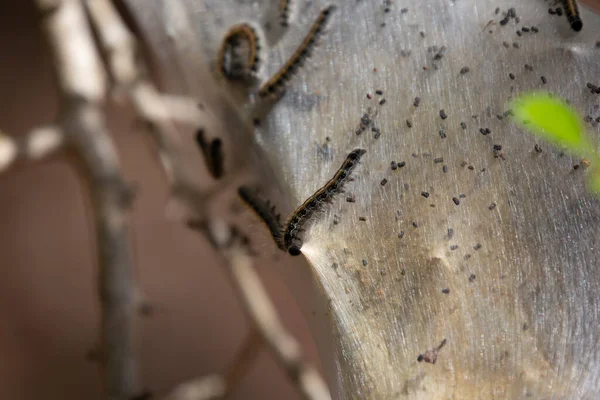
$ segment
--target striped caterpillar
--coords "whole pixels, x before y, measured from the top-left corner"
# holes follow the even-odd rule
[[[362,149],[354,149],[347,157],[342,165],[331,179],[297,208],[282,226],[279,214],[275,215],[275,209],[269,202],[259,198],[252,190],[244,186],[238,188],[238,193],[244,202],[250,206],[267,226],[278,248],[294,256],[300,255],[303,242],[300,234],[313,215],[323,210],[324,206],[332,201],[336,195],[343,192],[344,185],[351,180],[351,174],[366,151]]]
[[[280,12],[281,26],[286,27],[288,26],[289,22],[289,15],[291,7],[292,0],[281,0],[280,3]]]
[[[204,157],[203,157],[206,163],[207,168],[214,179],[219,179],[222,177],[224,170],[224,157],[222,147],[222,142],[220,138],[216,138],[208,142],[204,135],[204,131],[201,127],[196,133],[195,139]]]
[[[241,80],[245,79],[258,70],[260,45],[257,34],[253,27],[245,23],[236,25],[229,30],[225,36],[222,42],[218,57],[218,68],[225,77],[231,80]]]
[[[271,94],[277,93],[285,84],[303,63],[307,57],[309,57],[324,29],[324,27],[335,7],[336,6],[330,5],[322,11],[317,19],[313,24],[309,32],[294,53],[282,67],[266,82],[261,86],[258,93],[261,97],[265,97]]]
[[[319,189],[294,211],[284,226],[282,247],[292,256],[296,256],[300,254],[300,250],[303,244],[300,234],[303,228],[314,214],[322,210],[326,204],[331,202],[336,195],[343,192],[343,187],[351,178],[351,173],[359,163],[360,159],[366,152],[366,150],[360,149],[354,149],[347,157],[341,166],[335,174],[324,186]]]
[[[578,4],[577,6],[576,0],[562,0],[562,1],[566,16],[571,28],[575,31],[581,31],[583,25],[579,13]]]
[[[264,200],[258,196],[254,190],[246,186],[242,186],[238,188],[238,193],[240,197],[260,218],[265,224],[269,230],[275,242],[281,250],[286,250],[281,246],[282,242],[281,237],[282,230],[282,226],[280,218],[280,214],[275,214],[275,206],[270,204],[269,200]]]

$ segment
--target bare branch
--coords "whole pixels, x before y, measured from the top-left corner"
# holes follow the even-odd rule
[[[223,398],[226,392],[226,387],[224,378],[217,375],[211,375],[183,383],[177,386],[164,400],[214,400]]]
[[[240,249],[234,247],[231,251],[227,251],[226,255],[229,260],[229,269],[233,283],[243,299],[242,303],[251,319],[264,338],[267,345],[276,359],[285,370],[289,377],[301,391],[305,399],[320,400],[332,399],[327,386],[316,369],[302,359],[300,346],[293,336],[289,334],[279,320],[275,309],[253,268],[251,258]]]
[[[237,386],[248,371],[248,370],[255,360],[263,347],[264,342],[260,333],[253,327],[251,331],[247,336],[241,348],[236,355],[234,360],[224,375],[226,384],[226,391],[223,397],[230,395]]]
[[[4,134],[0,131],[0,173],[11,167],[15,162],[21,159],[34,161],[43,159],[59,151],[64,146],[64,136],[62,131],[57,126],[49,126],[35,129],[23,136],[14,138],[8,135]]]
[[[102,105],[106,92],[105,76],[101,61],[94,44],[81,2],[77,0],[35,0],[43,16],[43,23],[54,59],[54,65],[63,99],[63,108],[60,120],[62,128],[79,161],[77,167],[84,177],[92,195],[95,217],[97,247],[99,260],[99,294],[102,308],[101,329],[101,355],[105,388],[110,399],[129,400],[135,396],[138,385],[133,347],[134,287],[132,266],[127,227],[127,212],[132,200],[131,192],[123,181],[116,150],[106,129]]]
[[[253,267],[252,260],[243,247],[236,236],[236,229],[217,217],[209,219],[208,224],[202,225],[190,224],[191,227],[205,233],[209,239],[221,252],[225,259],[225,264],[232,282],[250,319],[279,364],[284,368],[288,376],[301,392],[305,399],[314,400],[330,400],[331,396],[326,384],[316,369],[303,360],[299,344],[280,322],[277,313]]]
[[[194,228],[204,231],[211,242],[223,255],[234,285],[256,330],[306,399],[321,400],[331,399],[328,388],[316,370],[302,359],[300,347],[296,340],[287,332],[279,320],[276,311],[253,268],[251,259],[243,249],[243,242],[239,243],[236,229],[220,219],[207,214],[206,200],[217,190],[235,180],[235,173],[228,172],[219,188],[207,193],[201,193],[186,177],[184,167],[178,163],[181,145],[177,131],[171,120],[173,110],[186,110],[186,119],[201,118],[191,110],[191,102],[166,97],[160,94],[153,84],[146,80],[135,59],[135,41],[124,25],[112,4],[106,0],[88,0],[89,13],[100,38],[101,45],[106,53],[112,76],[118,87],[128,93],[136,111],[150,125],[152,136],[158,145],[163,165],[171,181],[175,194],[194,210],[199,222],[189,224]],[[178,391],[177,399],[198,399],[209,398],[219,391],[228,392],[227,383],[233,383],[242,371],[229,371],[228,382],[215,377],[198,381]],[[250,359],[254,352],[251,347],[242,351],[242,356]],[[191,393],[196,397],[187,397]]]
[[[113,4],[109,1],[103,0],[88,0],[86,3],[94,26],[98,33],[102,47],[107,56],[111,74],[119,89],[125,91],[130,97],[136,112],[149,126],[151,135],[157,145],[161,163],[171,183],[174,194],[187,205],[202,216],[206,195],[202,193],[190,179],[180,161],[181,148],[182,144],[176,128],[169,113],[162,96],[153,84],[146,79],[141,69],[136,62],[136,51],[135,40],[125,26]]]

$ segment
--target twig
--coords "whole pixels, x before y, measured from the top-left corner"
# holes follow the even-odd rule
[[[252,265],[252,260],[244,249],[235,238],[236,229],[218,218],[212,218],[202,231],[207,235],[209,239],[221,252],[225,259],[225,263],[232,282],[251,321],[264,340],[266,345],[279,363],[285,370],[288,376],[300,391],[305,399],[314,400],[330,400],[331,396],[326,384],[316,369],[303,360],[300,346],[293,336],[288,333],[278,318],[277,313]],[[199,230],[202,226],[191,224],[192,228]]]
[[[105,76],[101,61],[95,47],[82,5],[79,0],[35,0],[43,18],[43,23],[54,59],[54,65],[62,97],[62,109],[60,123],[66,138],[77,157],[79,169],[86,178],[93,200],[99,268],[98,288],[102,308],[101,327],[101,356],[105,389],[110,400],[129,400],[135,396],[138,384],[133,349],[134,286],[127,228],[127,212],[132,200],[131,193],[122,178],[116,150],[106,129],[102,105],[106,92]]]
[[[236,178],[236,172],[229,171],[215,190],[201,193],[187,176],[184,166],[178,162],[181,144],[170,113],[174,109],[184,110],[183,103],[188,108],[191,102],[175,101],[160,94],[153,84],[146,80],[135,59],[135,40],[126,28],[114,6],[108,0],[88,0],[86,4],[93,24],[97,32],[102,47],[107,56],[110,72],[118,87],[130,96],[136,112],[149,124],[152,135],[158,146],[163,165],[171,182],[174,193],[191,208],[199,222],[189,225],[206,233],[207,237],[224,258],[233,283],[256,330],[306,399],[317,400],[330,399],[329,390],[317,371],[302,359],[299,344],[285,329],[279,320],[274,307],[253,268],[251,259],[246,252],[235,228],[224,221],[207,213],[207,201],[211,196]],[[233,388],[217,384],[221,378],[214,378],[212,390],[205,392],[205,396],[212,396],[220,390],[224,393]],[[202,380],[190,387],[207,389],[206,380]],[[229,373],[230,382],[236,374]],[[195,398],[206,398],[197,394]]]
[[[164,400],[215,400],[223,398],[226,392],[226,385],[223,377],[216,375],[210,375],[178,385]]]
[[[202,217],[205,209],[206,198],[210,196],[200,191],[180,161],[180,156],[182,152],[182,145],[177,129],[172,121],[167,104],[174,108],[178,105],[183,109],[185,104],[186,112],[190,112],[191,101],[186,102],[169,97],[167,102],[152,83],[146,79],[142,70],[138,65],[136,58],[136,43],[134,38],[125,26],[113,4],[106,0],[87,0],[86,4],[94,27],[98,33],[100,44],[108,59],[109,71],[118,88],[129,96],[136,112],[148,125],[152,137],[157,145],[161,162],[171,184],[174,195],[187,205],[189,209],[198,213],[197,217]],[[194,114],[190,118],[199,117]]]
[[[4,172],[20,159],[34,161],[43,159],[59,151],[64,146],[64,136],[62,131],[57,126],[39,127],[23,136],[15,138],[5,134],[0,131],[0,172]]]
[[[240,350],[239,350],[230,366],[224,374],[224,378],[226,383],[226,390],[223,397],[229,396],[236,387],[238,387],[240,382],[247,372],[249,368],[255,360],[263,346],[264,342],[259,332],[253,327],[246,338]]]

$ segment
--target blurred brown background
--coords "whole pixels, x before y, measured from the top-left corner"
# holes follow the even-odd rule
[[[0,398],[27,399],[102,399],[98,368],[85,358],[96,340],[98,315],[95,287],[95,262],[91,218],[83,191],[73,171],[64,159],[57,158],[40,164],[21,164],[0,176],[0,207],[1,211],[0,240],[1,267],[0,296]],[[248,330],[248,326],[225,275],[215,264],[210,248],[201,238],[165,217],[166,185],[159,167],[131,117],[111,109],[111,125],[128,181],[136,182],[140,193],[133,212],[136,267],[143,291],[154,308],[154,314],[141,320],[140,329],[142,333],[140,366],[145,386],[159,397],[181,381],[221,371],[227,366]],[[13,0],[1,2],[0,11],[0,52],[3,56],[0,66],[0,129],[16,136],[53,120],[58,108],[49,55],[38,27],[35,9],[30,1]],[[233,397],[239,399],[300,398],[269,355],[264,351]],[[297,335],[310,359],[318,359],[307,325],[290,293],[270,268],[260,265],[259,270],[289,329]]]
[[[85,359],[96,339],[98,314],[94,282],[95,272],[90,216],[86,209],[86,200],[72,170],[64,160],[56,159],[41,164],[21,165],[0,176],[1,206],[0,245],[1,262],[0,297],[0,397],[18,399],[50,399],[101,398],[98,371],[94,364]],[[155,308],[155,313],[141,322],[141,370],[146,387],[159,396],[181,381],[224,370],[247,331],[247,324],[225,276],[215,264],[209,248],[205,242],[164,217],[164,207],[167,197],[166,187],[158,166],[130,116],[113,113],[112,126],[128,180],[137,182],[140,192],[133,214],[136,264],[142,289]],[[57,111],[56,95],[48,52],[38,29],[35,11],[29,1],[5,0],[0,7],[0,52],[3,56],[0,66],[0,127],[8,133],[18,135],[53,119]],[[248,399],[299,398],[271,358],[264,352],[233,397]],[[309,359],[316,361],[318,357],[305,320],[290,293],[268,267],[260,267],[260,271],[280,311],[287,327],[295,333],[303,345]],[[593,3],[600,10],[600,0]]]

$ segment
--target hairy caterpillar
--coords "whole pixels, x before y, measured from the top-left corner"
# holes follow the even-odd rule
[[[266,82],[261,86],[258,93],[262,97],[275,93],[280,90],[296,71],[310,55],[318,39],[322,33],[325,25],[336,6],[330,5],[322,11],[317,19],[313,24],[309,32],[294,53],[282,67]]]
[[[292,0],[281,0],[280,3],[280,10],[281,26],[286,27],[288,26],[289,16]]]
[[[237,80],[246,79],[252,73],[258,71],[260,46],[257,34],[253,27],[246,23],[236,25],[229,30],[225,36],[222,42],[218,57],[218,68],[225,77],[231,80]]]
[[[280,214],[275,214],[275,206],[271,204],[268,200],[264,200],[257,195],[256,191],[246,186],[242,186],[238,188],[238,193],[240,197],[260,218],[265,224],[269,230],[275,242],[281,250],[285,250],[282,246],[282,225],[280,219]]]
[[[581,31],[583,25],[579,13],[578,4],[577,6],[576,0],[562,0],[563,6],[565,10],[566,16],[571,28],[575,31]]]
[[[204,157],[208,169],[214,179],[219,179],[222,177],[224,169],[224,157],[222,147],[222,142],[220,138],[215,138],[209,144],[204,136],[204,130],[200,128],[197,130],[195,138],[198,145]]]
[[[300,236],[304,226],[316,212],[321,211],[326,204],[331,202],[336,195],[343,192],[344,185],[350,180],[350,176],[352,172],[358,164],[361,158],[367,151],[363,149],[354,149],[347,157],[341,166],[335,174],[324,186],[319,189],[294,211],[284,225],[283,230],[281,247],[288,251],[290,255],[295,256],[299,255],[303,242]]]

